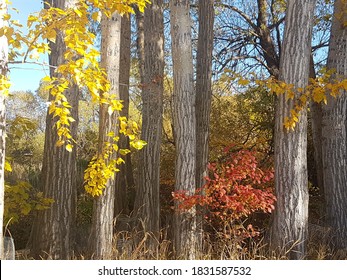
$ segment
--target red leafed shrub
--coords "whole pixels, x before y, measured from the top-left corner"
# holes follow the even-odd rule
[[[210,175],[206,179],[206,184],[193,195],[189,195],[183,192],[177,192],[173,193],[174,199],[179,202],[179,209],[183,211],[197,205],[203,206],[205,210],[205,216],[213,225],[218,231],[228,235],[242,235],[246,237],[257,235],[259,232],[250,225],[246,227],[242,227],[244,220],[254,213],[272,213],[276,199],[273,193],[273,183],[274,173],[272,169],[262,169],[258,167],[258,163],[255,152],[246,150],[231,152],[227,149],[225,150],[226,156],[222,162],[214,163],[210,163],[208,167]]]

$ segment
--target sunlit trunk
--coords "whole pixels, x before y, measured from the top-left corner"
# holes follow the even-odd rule
[[[290,111],[294,105],[294,100],[287,100],[287,96],[283,93],[278,97],[276,107],[275,142],[275,187],[277,199],[273,222],[271,229],[271,244],[272,248],[278,251],[285,251],[290,250],[289,257],[293,259],[300,259],[305,257],[308,226],[308,198],[307,157],[307,113],[305,108],[301,110],[299,119],[293,131],[291,130],[287,131],[284,125],[284,118],[290,116]],[[305,0],[301,1],[289,0],[287,3],[286,20],[283,47],[281,56],[280,71],[280,80],[293,85],[295,90],[299,88],[305,88],[308,84],[311,49],[311,42],[314,10],[315,4],[315,0]],[[300,93],[296,91],[295,96],[299,97]]]
[[[329,96],[327,105],[322,107],[323,111],[322,127],[323,145],[323,156],[324,186],[326,206],[326,222],[333,230],[333,242],[335,248],[347,249],[347,91],[345,90],[336,98]],[[335,70],[334,78],[341,79],[347,79],[347,2],[342,0],[336,0],[335,3],[333,19],[330,38],[327,68]]]
[[[92,228],[89,243],[89,248],[93,259],[112,259],[114,219],[115,184],[115,177],[109,179],[104,190],[102,195],[94,198],[92,224]],[[109,94],[114,94],[115,98],[119,99],[119,84],[120,62],[120,50],[121,28],[121,17],[118,13],[114,13],[110,18],[103,16],[101,23],[102,32],[101,51],[101,64],[106,70],[108,78],[111,84],[111,88]],[[102,154],[102,149],[108,133],[113,132],[115,136],[119,134],[118,123],[119,112],[114,111],[112,115],[108,114],[108,106],[101,103],[99,117],[99,154]]]
[[[59,147],[55,146],[58,139],[57,131],[55,126],[56,120],[53,115],[47,112],[46,123],[44,152],[42,172],[42,189],[45,197],[51,198],[55,201],[49,209],[42,211],[38,211],[33,228],[31,244],[31,253],[35,258],[64,259],[69,259],[73,248],[76,207],[77,172],[76,159],[76,149],[74,148],[71,153],[67,151],[64,146]],[[78,116],[78,106],[79,92],[77,86],[72,86],[63,93],[71,106],[71,117],[75,119],[70,127],[72,139],[77,139]],[[63,37],[63,32],[58,32],[55,44],[50,41],[51,52],[49,56],[49,64],[56,67],[65,62],[64,53],[66,49]],[[54,7],[62,9],[73,7],[76,1],[53,0],[48,2]],[[52,66],[50,72],[51,77],[57,76]],[[49,100],[55,99],[50,93]]]
[[[175,180],[175,191],[184,191],[188,194],[194,194],[196,187],[195,170],[196,172],[196,130],[195,101],[195,94],[193,80],[192,42],[191,35],[190,1],[184,0],[176,0],[170,1],[171,19],[171,30],[172,50],[173,68],[174,90],[174,130],[176,149]],[[195,206],[183,213],[177,211],[177,203],[174,222],[174,245],[177,257],[182,258],[195,259],[196,255],[197,239],[196,211]]]

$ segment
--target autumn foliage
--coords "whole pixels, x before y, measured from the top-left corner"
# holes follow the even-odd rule
[[[217,230],[222,232],[229,231],[236,228],[241,229],[244,220],[252,214],[257,212],[268,213],[272,212],[276,199],[273,193],[273,183],[274,173],[272,168],[264,169],[260,169],[255,151],[243,150],[233,152],[231,147],[224,150],[225,156],[221,161],[208,164],[209,174],[206,178],[206,184],[193,195],[182,192],[177,192],[173,193],[174,198],[178,203],[178,207],[182,212],[195,206],[199,205],[204,207],[205,218],[215,226]],[[253,235],[258,233],[250,224],[241,232]]]

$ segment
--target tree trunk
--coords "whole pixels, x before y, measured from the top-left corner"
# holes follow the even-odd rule
[[[123,16],[121,23],[121,34],[120,57],[120,61],[122,65],[120,69],[119,84],[119,89],[120,99],[123,100],[123,108],[120,115],[128,118],[129,114],[129,86],[130,64],[130,39],[131,35],[130,24],[130,17]],[[133,188],[133,185],[128,185],[128,182],[131,181],[132,173],[132,169],[129,175],[127,165],[131,164],[131,157],[129,153],[125,157],[125,163],[119,166],[120,171],[117,173],[116,180],[115,212],[115,216],[122,214],[129,215],[128,194],[130,188]],[[129,138],[122,134],[120,136],[119,145],[118,143],[120,149],[130,149]]]
[[[267,64],[268,70],[271,75],[278,78],[279,72],[279,68],[280,54],[277,54],[273,40],[271,36],[271,32],[268,26],[267,4],[267,0],[257,0],[258,8],[257,28],[256,31],[259,37],[260,41],[260,45],[262,49],[262,53],[265,60]]]
[[[135,206],[135,213],[143,226],[143,230],[147,232],[153,233],[156,238],[149,243],[155,246],[159,236],[160,226],[160,211],[159,198],[160,176],[160,151],[162,130],[163,92],[164,60],[164,47],[163,0],[153,0],[151,5],[146,8],[144,15],[144,52],[142,96],[142,130],[141,139],[148,143],[139,153],[138,185],[137,188]]]
[[[5,141],[6,129],[5,106],[5,93],[2,89],[0,92],[0,259],[3,260],[5,255],[4,252],[4,235],[3,231],[4,203],[4,181],[5,159]],[[6,36],[0,36],[0,74],[5,77],[7,77],[8,71],[8,42]],[[3,18],[4,15],[7,14],[7,0],[0,0],[0,28],[7,26],[7,22]]]
[[[334,242],[335,248],[347,249],[347,144],[347,92],[343,91],[341,95],[336,98],[329,96],[327,105],[323,107],[322,136],[323,134],[323,157],[324,185],[326,205],[326,221],[328,225],[332,227],[334,234]],[[334,77],[338,79],[342,78],[347,79],[347,28],[346,24],[347,18],[347,1],[337,0],[335,2],[333,19],[330,38],[328,60],[327,68],[336,70]]]
[[[196,171],[196,183],[198,188],[202,187],[205,183],[204,177],[207,177],[207,167],[209,152],[208,144],[209,142],[209,126],[211,105],[212,89],[211,85],[212,83],[212,61],[213,39],[214,7],[214,0],[210,1],[206,1],[200,0],[199,5],[199,27],[198,42],[197,59],[196,96],[196,118],[197,128],[196,135],[197,150],[196,154],[197,158],[196,163],[197,166]]]
[[[172,49],[173,67],[174,89],[174,122],[176,150],[175,179],[175,191],[183,191],[190,195],[195,194],[196,183],[195,179],[196,161],[196,134],[195,97],[193,81],[193,68],[192,51],[191,28],[191,21],[189,7],[190,1],[184,0],[175,0],[170,1],[171,15],[171,29]],[[196,231],[196,210],[193,206],[189,211],[183,212],[178,212],[178,203],[174,204],[176,209],[174,223],[174,245],[177,258],[183,258],[194,259],[196,256],[197,236]]]
[[[38,258],[61,259],[69,259],[71,256],[72,244],[73,246],[76,207],[76,198],[77,194],[76,185],[77,170],[76,161],[76,148],[69,152],[63,147],[57,147],[56,143],[58,139],[55,123],[55,118],[47,112],[46,123],[44,153],[42,172],[42,182],[43,192],[45,197],[51,198],[55,201],[49,209],[42,211],[38,211],[32,235],[31,253],[33,257]],[[72,137],[77,140],[78,114],[78,106],[79,92],[76,85],[63,92],[72,108],[70,109],[71,115],[75,120],[70,127]],[[56,43],[50,42],[51,53],[49,57],[49,64],[52,66],[57,66],[64,63],[64,53],[66,48],[63,40],[64,32],[59,32],[56,39]],[[62,9],[73,7],[77,1],[53,0],[49,3],[54,7]],[[50,75],[55,76],[54,68],[51,68]],[[50,95],[48,100],[53,100],[54,96]]]
[[[321,197],[324,197],[323,169],[322,152],[322,104],[314,102],[315,101],[310,101],[310,107],[312,131],[312,138],[314,149],[315,175],[313,173],[314,183],[315,187],[319,187],[319,192],[321,195]],[[310,73],[309,77],[312,79],[316,79],[316,75],[315,71],[314,66],[313,56],[311,54],[310,65]],[[320,206],[320,216],[323,217],[325,210],[325,206]],[[324,204],[324,200],[320,203]]]
[[[284,127],[284,118],[290,116],[290,110],[293,109],[294,101],[288,100],[284,93],[278,96],[276,112],[275,137],[275,185],[277,202],[272,224],[270,241],[272,249],[279,250],[290,251],[289,257],[293,259],[302,259],[305,255],[305,247],[307,238],[308,214],[308,200],[307,157],[306,153],[307,149],[307,114],[305,109],[301,111],[298,122],[296,124],[294,131],[287,131]],[[305,0],[301,1],[289,0],[287,3],[286,20],[284,38],[280,68],[280,79],[288,84],[293,84],[294,89],[306,87],[308,83],[311,46],[311,41],[315,0]],[[296,98],[300,97],[300,93],[296,92]]]
[[[214,0],[209,1],[199,0],[199,28],[198,39],[196,75],[196,184],[197,188],[203,187],[205,183],[205,178],[207,175],[207,167],[209,156],[209,131],[212,91],[212,60],[213,40],[214,34],[213,30],[214,20]],[[199,238],[199,244],[202,240],[202,215],[199,215],[199,221],[198,225],[200,237]]]
[[[137,34],[137,39],[136,43],[137,45],[138,65],[141,87],[143,86],[144,80],[144,55],[145,57],[144,50],[144,14],[137,10],[136,9],[136,14]]]
[[[106,187],[101,196],[95,198],[93,207],[92,228],[89,242],[90,250],[94,259],[112,259],[114,216],[115,186],[115,178],[110,178],[107,183]],[[120,62],[120,50],[121,28],[121,16],[117,13],[115,13],[109,18],[103,15],[101,23],[102,36],[101,43],[101,64],[106,70],[111,86],[109,94],[114,94],[119,100],[119,84]],[[102,150],[108,133],[113,132],[115,136],[119,134],[118,123],[119,112],[115,111],[112,115],[108,115],[108,106],[100,104],[99,123],[99,154],[102,154]]]

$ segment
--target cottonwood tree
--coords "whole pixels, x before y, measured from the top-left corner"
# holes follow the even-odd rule
[[[317,79],[316,69],[326,65],[323,64],[327,58],[324,54],[323,57],[318,63],[314,63],[314,53],[321,49],[325,53],[324,49],[327,48],[329,41],[329,35],[331,27],[331,21],[329,16],[332,12],[333,5],[331,0],[327,1],[318,0],[317,2],[315,16],[315,25],[313,31],[314,40],[312,41],[316,41],[316,45],[312,47],[312,55],[310,65],[310,79]],[[319,190],[322,197],[324,197],[323,165],[322,154],[322,104],[311,101],[310,104],[310,112],[312,131],[312,138],[314,149],[314,159],[316,172],[315,173],[312,182]],[[324,201],[322,201],[321,216],[325,216],[325,212]],[[323,34],[320,36],[315,36],[315,34]],[[318,57],[322,57],[320,54]],[[317,64],[317,68],[315,64]]]
[[[209,131],[211,106],[212,90],[212,59],[213,41],[214,35],[213,31],[214,21],[214,0],[208,1],[201,0],[198,7],[199,15],[199,24],[198,39],[197,54],[196,77],[196,187],[201,188],[205,183],[205,178],[207,175],[207,167],[209,156]]]
[[[123,66],[120,68],[119,87],[119,96],[123,103],[123,108],[119,115],[128,118],[129,114],[129,89],[130,67],[130,60],[131,26],[131,20],[130,16],[123,16],[121,23],[121,31],[120,60]],[[129,214],[128,196],[131,189],[134,188],[134,181],[130,154],[126,154],[125,164],[119,166],[120,171],[117,173],[116,180],[115,212],[115,216],[122,214]],[[128,137],[120,134],[119,147],[123,149],[129,149],[130,147]]]
[[[143,230],[154,234],[155,238],[150,240],[150,245],[153,249],[159,237],[160,225],[160,203],[159,198],[160,176],[160,154],[162,130],[163,99],[164,55],[164,34],[163,11],[163,0],[154,0],[151,5],[145,9],[143,21],[143,53],[140,49],[140,62],[143,66],[141,71],[142,77],[142,128],[141,139],[147,142],[146,147],[140,151],[139,159],[138,178],[135,206],[134,212]],[[140,35],[139,40],[142,40]]]
[[[196,124],[197,122],[196,134],[197,150],[196,154],[197,158],[196,176],[197,188],[204,186],[204,179],[207,175],[208,152],[209,124],[211,105],[212,90],[211,86],[212,82],[212,61],[213,39],[214,7],[214,0],[210,1],[199,1],[199,28],[198,39],[196,75]]]
[[[0,38],[0,76],[1,80],[0,93],[0,259],[4,259],[4,244],[3,233],[4,201],[4,182],[5,160],[5,137],[6,133],[5,104],[5,96],[7,93],[7,88],[3,82],[7,80],[8,70],[8,41],[6,36],[2,35]],[[0,0],[0,28],[6,27],[7,23],[4,17],[7,13],[7,0]]]
[[[58,135],[55,116],[47,111],[45,136],[44,155],[42,169],[42,190],[46,197],[52,198],[54,202],[48,210],[38,212],[36,218],[32,235],[31,254],[36,258],[69,259],[74,241],[74,232],[76,205],[76,180],[77,176],[76,157],[76,148],[70,152],[63,146],[57,146]],[[49,44],[51,52],[49,56],[50,76],[59,78],[55,71],[56,67],[66,62],[64,55],[66,48],[63,37],[65,36],[64,31],[58,32],[54,44],[51,40]],[[75,121],[70,125],[71,136],[75,139],[77,138],[78,116],[78,108],[79,92],[78,87],[75,85],[65,90],[64,94],[71,107],[70,112],[71,116]],[[78,1],[52,0],[44,3],[46,10],[50,7],[65,9],[74,7]],[[55,97],[50,93],[49,99],[52,103]]]
[[[270,232],[270,242],[272,247],[276,250],[290,250],[289,258],[300,259],[305,256],[305,247],[307,238],[308,224],[308,193],[307,160],[306,156],[307,146],[307,115],[306,110],[302,110],[295,128],[291,131],[284,127],[284,118],[289,115],[294,105],[294,100],[284,93],[278,96],[276,104],[275,143],[275,188],[277,200],[276,207]],[[280,65],[280,73],[279,78],[286,83],[293,85],[294,96],[297,98],[301,97],[299,88],[304,88],[308,85],[313,19],[315,4],[315,0],[306,0],[302,1],[288,0],[287,4],[286,17],[283,46]]]
[[[172,51],[174,88],[174,130],[176,150],[175,177],[175,191],[183,191],[190,195],[194,194],[196,186],[195,172],[196,170],[196,134],[195,97],[193,78],[192,44],[191,35],[190,1],[184,0],[175,0],[170,2],[170,8]],[[176,201],[176,212],[174,218],[174,246],[177,257],[184,257],[190,259],[195,259],[197,243],[196,210],[194,206],[188,211],[182,213],[178,213]]]
[[[323,171],[322,150],[322,103],[317,103],[311,100],[309,105],[310,111],[311,122],[312,138],[314,153],[314,157],[315,169],[316,171],[312,179],[312,184],[318,188],[322,198],[324,195]],[[309,75],[310,79],[316,80],[317,78],[312,55],[311,57],[310,68],[310,73]],[[320,207],[321,215],[324,216],[325,209],[324,205],[324,201],[321,201],[322,206]]]
[[[120,117],[119,113],[123,107],[119,97],[120,91],[119,87],[120,71],[121,22],[121,13],[128,13],[134,11],[130,4],[136,4],[143,13],[147,0],[130,0],[122,4],[117,4],[113,3],[112,9],[104,14],[101,20],[101,64],[105,70],[110,83],[110,88],[105,88],[100,93],[99,128],[99,138],[98,153],[93,158],[89,164],[84,176],[85,180],[85,188],[87,192],[94,196],[92,227],[89,242],[89,249],[94,259],[108,259],[112,258],[113,233],[115,192],[115,173],[119,171],[119,165],[125,162],[122,157],[131,151],[127,149],[119,149],[118,143],[120,134],[128,136],[130,140],[130,146],[139,150],[145,145],[145,142],[136,138],[138,127],[136,123],[132,122],[128,122],[124,116]]]
[[[113,226],[115,191],[115,177],[111,177],[107,180],[103,194],[94,198],[92,223],[92,227],[89,242],[89,249],[94,259],[112,259]],[[119,84],[120,62],[121,20],[121,15],[116,12],[109,17],[103,14],[101,22],[101,64],[106,70],[111,86],[110,91],[106,94],[113,95],[119,99]],[[108,135],[112,134],[113,138],[119,136],[119,120],[118,122],[119,113],[115,111],[110,115],[107,104],[100,104],[99,117],[99,141],[98,152],[99,156],[103,156],[105,148],[105,143],[110,141]],[[109,160],[115,158],[112,154]]]
[[[322,107],[323,114],[322,121],[322,133],[323,139],[322,143],[323,151],[323,174],[325,195],[326,207],[326,222],[333,229],[334,235],[334,241],[335,248],[347,248],[347,145],[347,91],[343,90],[337,97],[327,96],[327,105]],[[332,21],[327,68],[334,71],[332,78],[339,80],[347,78],[347,1],[343,0],[336,0],[334,6],[334,12]]]
[[[280,59],[282,53],[283,27],[285,19],[285,1],[277,0],[265,1],[267,0],[247,1],[216,1],[216,7],[219,14],[216,18],[215,31],[215,72],[223,71],[225,68],[246,74],[253,71],[259,73],[259,69],[264,69],[266,72],[260,71],[262,74],[266,73],[278,79]],[[315,74],[315,68],[322,67],[325,60],[325,50],[328,45],[330,23],[329,16],[331,12],[331,1],[318,0],[316,5],[315,20],[313,35],[312,55],[319,54],[319,59],[314,63],[313,58],[310,68],[310,78],[314,78]],[[321,137],[321,105],[313,102],[310,107],[310,111],[312,127],[312,134],[314,149],[314,158],[316,171],[312,176],[314,185],[323,191],[322,176],[323,172],[322,168]]]

